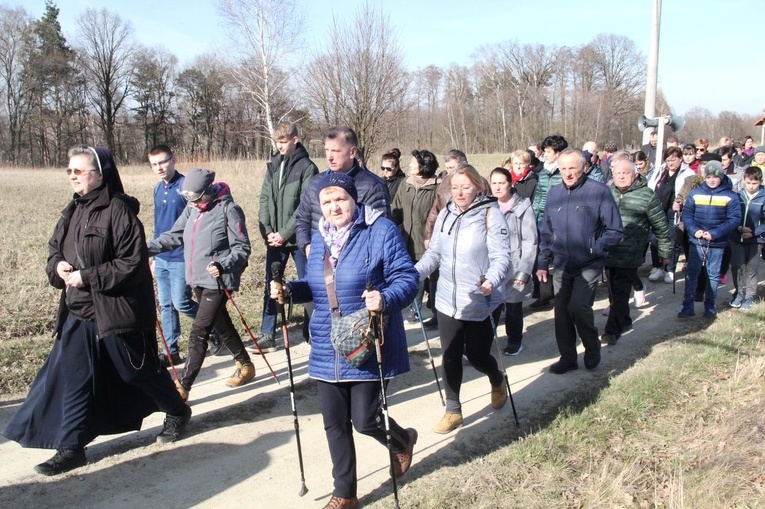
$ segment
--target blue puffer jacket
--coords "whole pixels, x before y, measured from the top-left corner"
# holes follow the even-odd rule
[[[365,307],[362,296],[368,281],[382,294],[385,303],[384,318],[383,369],[386,379],[409,371],[409,359],[401,309],[410,305],[418,289],[418,276],[396,225],[380,215],[382,211],[361,206],[361,210],[335,268],[335,283],[338,302],[342,313],[346,315]],[[311,378],[329,382],[374,380],[380,378],[374,354],[359,368],[351,367],[335,350],[330,340],[331,319],[324,275],[324,257],[328,250],[318,229],[311,238],[312,248],[307,262],[305,279],[288,283],[294,303],[314,301],[314,313],[310,321],[311,343],[308,371]]]
[[[619,210],[613,197],[607,186],[594,180],[582,176],[570,189],[563,184],[554,186],[548,195],[543,221],[540,228],[538,266],[539,270],[547,270],[551,262],[568,273],[575,273],[586,268],[600,269],[605,266],[608,249],[618,243],[622,238],[623,227]]]
[[[739,196],[742,220],[738,225],[750,228],[754,234],[753,238],[744,239],[736,232],[732,233],[731,240],[743,244],[752,244],[754,243],[765,244],[765,187],[761,186],[758,191],[750,200],[745,189],[740,190]]]
[[[295,214],[295,228],[296,242],[299,249],[304,252],[306,247],[311,243],[313,234],[316,230],[322,214],[318,196],[318,188],[323,176],[332,171],[328,169],[311,180],[304,192]],[[385,217],[390,217],[390,201],[385,181],[365,168],[355,165],[348,171],[347,175],[354,179],[358,197],[358,203],[363,203],[371,209],[378,209],[382,211]]]
[[[719,187],[712,189],[704,182],[690,192],[683,208],[682,217],[690,241],[695,244],[699,244],[699,240],[694,236],[698,230],[708,231],[712,238],[710,243],[711,247],[721,248],[727,245],[732,233],[741,222],[741,210],[739,197],[732,189],[732,183],[725,175]]]

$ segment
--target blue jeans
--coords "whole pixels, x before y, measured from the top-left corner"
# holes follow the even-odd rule
[[[698,244],[692,243],[690,244],[688,264],[686,270],[686,278],[683,304],[688,304],[693,305],[699,275],[704,268],[708,277],[708,283],[705,290],[704,304],[705,310],[715,310],[715,305],[720,275],[720,268],[724,251],[724,247],[711,247],[707,249],[707,241],[702,240],[703,248]]]
[[[275,248],[268,246],[266,253],[266,275],[264,291],[263,316],[261,326],[261,334],[274,334],[276,327],[276,318],[277,310],[276,301],[270,298],[270,283],[272,279],[272,274],[271,267],[274,262],[281,262],[282,272],[291,254],[294,261],[299,279],[302,279],[305,275],[306,258],[304,253],[296,247],[284,248]]]
[[[185,265],[183,261],[168,261],[155,257],[154,262],[154,274],[157,286],[157,291],[160,308],[162,330],[169,349],[172,354],[178,354],[178,341],[180,334],[179,312],[192,319],[196,317],[198,305],[192,298],[191,290],[185,280]]]

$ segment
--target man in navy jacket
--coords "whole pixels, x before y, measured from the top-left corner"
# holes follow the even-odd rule
[[[563,185],[553,186],[549,191],[543,220],[541,224],[537,276],[543,283],[548,280],[550,263],[554,264],[553,281],[555,292],[555,334],[561,356],[559,360],[550,367],[550,373],[561,374],[578,368],[576,344],[577,332],[585,348],[584,361],[586,369],[594,369],[600,363],[600,343],[592,309],[598,280],[607,259],[607,251],[622,239],[622,222],[618,208],[608,186],[584,176],[585,158],[581,151],[574,149],[565,149],[557,158]]]

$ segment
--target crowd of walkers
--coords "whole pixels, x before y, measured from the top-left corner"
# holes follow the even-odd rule
[[[356,132],[342,125],[328,130],[323,141],[329,169],[320,173],[301,143],[295,124],[281,123],[272,134],[277,151],[267,166],[259,201],[258,228],[265,247],[265,279],[260,336],[249,352],[226,310],[252,252],[244,211],[234,202],[231,188],[210,170],[194,168],[182,176],[169,146],[159,144],[148,153],[148,162],[159,179],[154,189],[154,239],[146,240],[135,199],[126,194],[112,156],[104,147],[74,146],[69,152],[68,178],[74,192],[51,236],[47,269],[50,284],[61,291],[53,349],[4,435],[26,447],[55,449],[57,454],[34,469],[44,475],[57,475],[86,464],[85,446],[99,435],[139,429],[143,418],[157,410],[167,413],[157,442],[171,442],[181,438],[192,414],[187,402],[208,350],[230,354],[236,369],[225,385],[236,388],[255,378],[251,355],[277,351],[277,300],[305,305],[303,337],[310,345],[308,376],[316,381],[335,487],[325,509],[356,508],[358,503],[354,429],[388,447],[393,481],[408,472],[419,432],[402,426],[388,414],[385,393],[391,379],[410,370],[404,322],[418,323],[425,329],[438,329],[441,345],[441,377],[446,394],[444,414],[431,431],[447,435],[463,424],[460,392],[465,362],[488,377],[491,408],[500,410],[510,393],[502,362],[491,353],[503,314],[506,343],[498,356],[517,356],[523,352],[524,313],[554,305],[554,334],[560,355],[548,370],[559,375],[579,368],[577,338],[582,339],[584,368],[598,367],[602,343],[613,347],[633,325],[629,305],[647,306],[647,286],[638,273],[650,251],[649,282],[676,284],[684,266],[685,282],[678,318],[693,317],[695,302],[703,302],[703,316],[715,318],[718,287],[730,277],[735,288],[729,306],[746,312],[756,303],[759,261],[765,254],[765,146],[755,147],[750,136],[739,143],[724,137],[713,152],[707,139],[682,144],[672,135],[660,146],[655,132],[638,152],[619,150],[615,143],[586,142],[580,151],[557,134],[512,153],[484,179],[460,149],[445,153],[442,168],[435,153],[416,148],[403,168],[398,148],[383,153],[378,173],[367,168],[359,156]],[[367,328],[352,354],[342,348],[340,325],[358,315]],[[597,287],[605,281],[609,294],[608,319],[601,336],[595,324],[593,308]],[[185,359],[179,349],[180,313],[193,319]],[[298,277],[283,285],[281,272],[291,257]],[[160,314],[156,314],[152,274],[156,283]],[[661,154],[662,166],[653,167],[657,152]]]

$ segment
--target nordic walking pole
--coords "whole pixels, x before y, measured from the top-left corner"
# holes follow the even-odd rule
[[[160,323],[158,318],[155,318],[157,328],[165,350],[172,371],[175,379],[177,382],[179,379],[177,372],[173,363],[173,360]]]
[[[377,362],[381,386],[381,397],[386,435],[386,442],[389,453],[390,463],[390,472],[394,495],[395,509],[399,509],[399,502],[396,477],[393,466],[393,455],[391,434],[384,375],[381,350],[381,346],[384,341],[382,330],[382,317],[375,312],[370,311],[370,316],[371,326],[373,331]],[[374,290],[372,283],[367,281],[366,291],[370,292]]]
[[[222,288],[229,301],[231,302],[237,313],[245,329],[265,362],[277,384],[281,384],[278,378],[267,359],[265,354],[262,350],[246,322],[242,313],[238,307],[233,297],[223,282],[220,276],[217,279],[219,287]]]
[[[674,223],[674,236],[672,240],[672,251],[673,277],[672,286],[673,296],[676,292],[676,277],[678,258],[679,257],[678,250],[678,230],[679,218],[680,216],[679,211],[675,211],[674,214],[673,225]]]
[[[487,306],[489,309],[489,317],[493,332],[493,341],[496,347],[498,355],[498,363],[503,374],[509,397],[516,425],[516,428],[520,426],[514,401],[507,373],[505,368],[501,350],[499,344],[499,340],[496,325],[495,325],[491,307],[491,297],[490,295],[486,297]],[[486,278],[481,277],[482,281]]]
[[[285,310],[284,305],[282,273],[282,267],[280,262],[276,261],[271,264],[272,279],[278,287],[279,293],[277,300],[277,306],[281,316],[284,345],[287,359],[291,405],[295,430],[298,454],[300,473],[302,485],[299,494],[300,498],[308,492],[305,482],[305,478],[302,451],[300,437],[298,416],[295,399],[295,391],[292,365]]]
[[[426,345],[430,363],[432,370],[434,374],[438,390],[439,395],[443,406],[445,407],[445,401],[442,392],[436,368],[435,369],[434,361],[429,344],[429,342],[420,309],[421,309],[415,297],[414,303],[416,312],[418,316],[418,319],[422,332]]]

